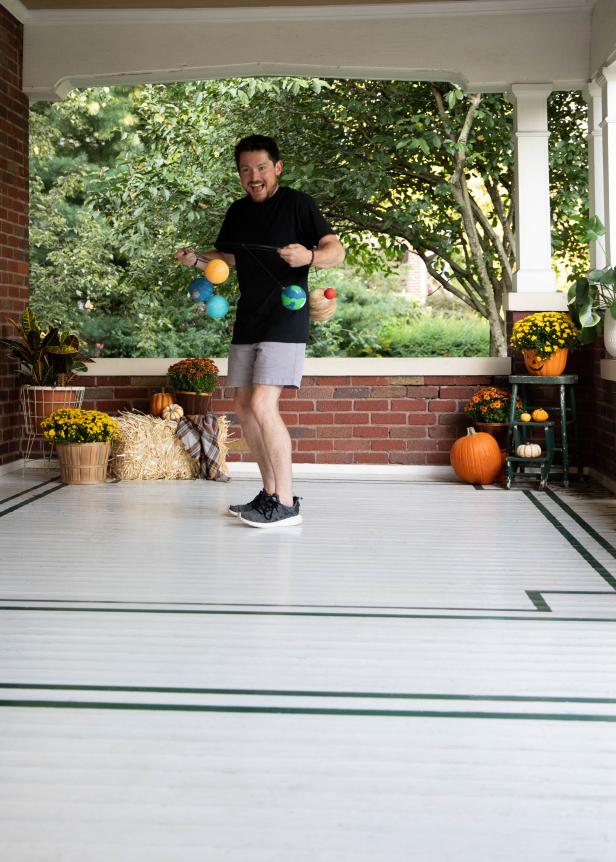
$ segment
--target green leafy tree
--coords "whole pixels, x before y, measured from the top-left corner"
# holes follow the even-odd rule
[[[511,288],[515,263],[515,217],[513,192],[512,109],[503,94],[465,94],[455,86],[438,83],[394,81],[332,81],[318,93],[304,88],[292,93],[268,81],[255,102],[269,129],[276,135],[300,185],[314,194],[345,236],[351,260],[364,267],[374,264],[374,238],[389,257],[396,258],[410,245],[424,261],[433,279],[489,322],[492,354],[506,354],[503,298]],[[586,185],[585,104],[580,94],[555,93],[550,100],[550,127],[552,131],[552,197],[555,250],[574,267],[585,263],[586,253],[579,225],[586,212]]]
[[[121,355],[185,355],[190,352],[225,353],[231,334],[229,321],[211,321],[189,298],[186,288],[193,274],[175,264],[173,250],[182,245],[211,246],[228,204],[241,193],[232,158],[234,142],[244,134],[257,131],[278,137],[285,160],[285,182],[313,193],[347,245],[348,259],[366,273],[392,265],[410,246],[421,256],[434,280],[469,309],[489,321],[492,354],[506,353],[502,306],[515,266],[511,108],[502,94],[465,94],[453,85],[394,81],[330,81],[290,78],[265,78],[155,85],[117,91],[101,88],[70,95],[65,102],[37,109],[33,124],[33,281],[36,301],[73,326],[73,316],[93,346],[105,342],[103,351]],[[579,94],[557,94],[550,101],[554,238],[555,252],[573,267],[586,265],[579,227],[586,214],[585,143],[585,106]],[[220,288],[233,307],[238,291],[233,277]],[[359,350],[370,349],[372,335]]]

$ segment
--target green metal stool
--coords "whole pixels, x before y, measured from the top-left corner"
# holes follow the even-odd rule
[[[517,474],[526,474],[526,467],[533,466],[539,468],[539,490],[544,490],[548,481],[555,450],[554,441],[554,421],[538,422],[524,422],[510,417],[509,428],[508,452],[506,456],[504,469],[505,475],[505,487],[509,490]],[[545,454],[537,457],[528,458],[517,455],[517,449],[520,444],[528,442],[529,432],[533,428],[543,428],[545,439]]]
[[[566,375],[554,376],[513,375],[508,378],[512,386],[512,394],[510,418],[510,437],[515,426],[519,427],[523,425],[529,426],[546,425],[554,423],[526,423],[514,422],[515,406],[519,394],[525,409],[532,413],[532,401],[529,397],[533,386],[559,386],[560,437],[559,445],[553,445],[553,454],[560,453],[562,460],[563,482],[565,487],[569,487],[570,473],[569,441],[571,428],[574,440],[578,477],[582,476],[582,463],[576,414],[575,385],[578,381],[578,375]],[[546,447],[548,436],[546,430]],[[543,486],[547,480],[546,476]]]

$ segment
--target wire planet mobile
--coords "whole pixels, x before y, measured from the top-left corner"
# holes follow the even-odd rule
[[[306,294],[303,288],[297,285],[290,285],[283,288],[281,295],[281,301],[283,306],[290,311],[296,311],[302,308],[306,302]]]
[[[193,280],[188,287],[188,291],[192,300],[196,302],[207,302],[213,294],[213,284],[206,278],[200,277]]]
[[[220,319],[228,313],[229,309],[229,302],[221,295],[217,294],[212,296],[211,296],[206,305],[206,309],[208,316],[214,319]]]

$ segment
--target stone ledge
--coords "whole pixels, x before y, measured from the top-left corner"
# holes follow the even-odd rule
[[[511,373],[511,359],[507,357],[447,357],[425,358],[336,358],[308,358],[305,363],[304,376],[372,376],[424,378],[434,376],[439,377],[506,376]],[[180,358],[103,358],[94,360],[83,376],[94,377],[164,377],[169,366]],[[227,374],[227,358],[214,358],[222,376]]]

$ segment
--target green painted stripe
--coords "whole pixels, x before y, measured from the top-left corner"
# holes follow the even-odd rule
[[[577,513],[555,493],[550,488],[545,488],[546,492],[551,499],[562,509],[604,549],[609,554],[616,559],[616,548],[602,536],[585,520]]]
[[[542,612],[551,612],[551,608],[544,598],[540,591],[533,591],[527,590],[526,593],[530,600],[534,605],[537,611]]]
[[[202,695],[222,695],[327,698],[415,700],[512,702],[519,703],[573,703],[596,704],[616,704],[616,698],[599,697],[550,696],[498,695],[429,693],[403,692],[370,692],[295,690],[228,688],[206,688],[151,686],[131,686],[13,683],[0,683],[0,689],[5,690],[83,691],[92,692],[155,693]]]
[[[505,613],[535,613],[534,608],[495,608],[420,606],[390,606],[345,604],[341,605],[327,604],[275,603],[193,602],[172,602],[173,606],[181,609],[185,606],[192,608],[210,607],[219,609],[240,608],[315,608],[358,610],[433,611],[480,612],[488,610],[492,612]],[[10,605],[5,608],[1,607],[1,602],[31,602],[33,607],[23,606],[27,609],[37,610],[36,604],[41,603],[58,604],[68,599],[39,599],[0,597],[0,605],[0,609],[12,609]],[[132,604],[126,601],[112,600],[77,600],[69,599],[70,603],[84,605],[98,605],[97,610],[107,610],[107,606]],[[143,608],[155,607],[162,605],[170,612],[169,602],[143,602],[134,612],[138,612]],[[88,608],[75,607],[71,610],[87,610]],[[126,606],[123,610],[130,611]]]
[[[61,484],[54,487],[27,499],[8,508],[0,512],[0,517],[4,517],[4,516],[51,494],[63,488],[65,486]]]
[[[580,555],[605,581],[611,588],[616,590],[616,580],[612,574],[582,545],[580,541],[573,536],[543,504],[536,499],[533,492],[525,490],[524,494]]]
[[[11,500],[12,500],[29,493],[50,483],[59,481],[60,476],[57,476],[39,483],[19,492],[7,497],[0,500],[0,507]]]
[[[264,706],[199,705],[194,704],[184,705],[177,704],[64,701],[53,701],[5,700],[0,699],[0,708],[67,709],[130,711],[153,711],[195,713],[222,713],[338,716],[391,717],[444,718],[508,720],[584,722],[601,722],[616,723],[616,715],[597,715],[560,713],[525,713],[473,711],[407,710],[350,709]]]
[[[0,606],[0,611],[67,613],[147,614],[172,615],[217,615],[302,617],[313,617],[389,619],[490,620],[494,621],[513,620],[521,622],[589,622],[598,623],[602,622],[615,623],[616,618],[599,618],[536,616],[510,616],[495,614],[478,615],[468,614],[404,614],[346,613],[267,611],[209,610],[188,610],[140,608],[136,609],[120,608],[40,607],[18,606]]]

